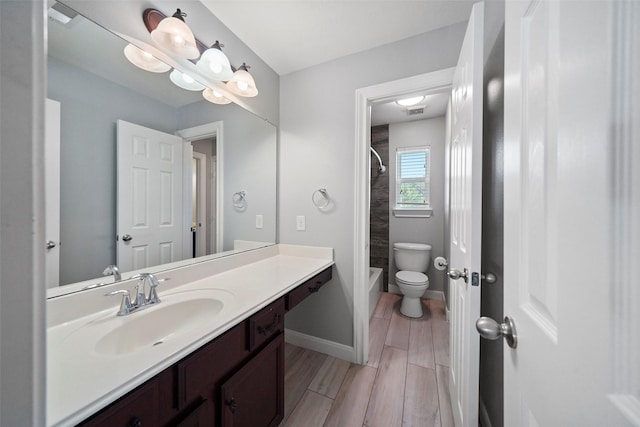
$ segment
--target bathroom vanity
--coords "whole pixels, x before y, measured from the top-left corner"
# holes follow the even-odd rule
[[[48,425],[119,426],[277,426],[282,419],[284,410],[284,318],[286,313],[332,279],[332,249],[276,245],[165,272],[157,277],[171,279],[159,293],[161,303],[138,313],[116,317],[117,300],[104,297],[105,292],[124,287],[122,282],[92,291],[93,298],[83,292],[49,300],[48,377]],[[111,306],[104,309],[105,299]]]

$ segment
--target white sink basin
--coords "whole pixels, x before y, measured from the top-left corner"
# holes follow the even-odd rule
[[[125,316],[116,316],[115,312],[101,317],[81,327],[64,339],[64,346],[80,346],[94,354],[105,356],[121,356],[165,345],[198,334],[202,335],[209,331],[219,315],[233,303],[235,297],[229,292],[213,289],[201,289],[160,295],[161,303]]]

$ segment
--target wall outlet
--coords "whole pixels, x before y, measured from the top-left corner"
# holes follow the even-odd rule
[[[305,216],[297,216],[296,219],[296,230],[299,231],[305,231],[306,227],[306,225]]]
[[[263,229],[263,215],[256,215],[256,229]]]

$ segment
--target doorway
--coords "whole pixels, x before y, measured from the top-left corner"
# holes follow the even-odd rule
[[[354,302],[353,319],[355,362],[361,364],[366,362],[368,358],[369,320],[369,301],[368,288],[370,246],[370,211],[370,157],[369,152],[371,132],[371,124],[370,109],[372,104],[383,102],[399,95],[414,93],[418,91],[440,92],[451,89],[455,67],[441,70],[412,77],[358,89],[356,93],[356,137],[355,174],[356,190],[355,194],[354,261]]]
[[[223,185],[223,156],[224,150],[223,121],[216,121],[211,123],[177,131],[176,134],[192,144],[193,150],[193,156],[189,161],[194,163],[193,173],[185,181],[189,184],[189,189],[194,195],[193,204],[195,213],[191,217],[192,229],[195,228],[195,237],[194,252],[199,256],[204,251],[206,255],[223,251],[223,226],[222,201],[224,196]]]

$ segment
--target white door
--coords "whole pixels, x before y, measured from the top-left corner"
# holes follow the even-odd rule
[[[184,228],[183,213],[183,143],[180,137],[168,134],[119,120],[117,124],[117,213],[117,263],[121,271],[131,271],[183,259],[183,236],[189,231]]]
[[[518,340],[515,350],[505,345],[504,424],[510,426],[640,426],[640,206],[640,2],[508,1],[506,6],[505,49],[504,311],[515,323]]]
[[[45,281],[47,289],[59,286],[60,240],[60,117],[60,102],[46,98],[45,125],[45,240],[46,253],[45,255],[46,273]]]
[[[454,76],[452,94],[451,162],[450,173],[450,239],[449,274],[451,278],[455,270],[466,274],[466,278],[449,279],[451,317],[450,386],[451,400],[456,426],[477,426],[478,414],[479,354],[479,338],[474,326],[480,312],[480,280],[476,277],[480,269],[481,253],[482,171],[482,127],[483,7],[483,3],[476,3],[473,7]]]

